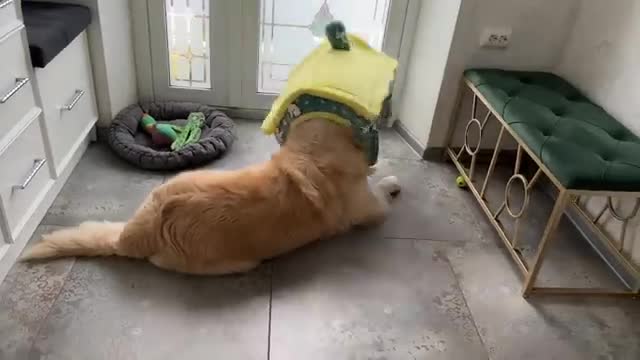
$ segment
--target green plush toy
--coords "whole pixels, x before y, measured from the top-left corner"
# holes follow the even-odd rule
[[[150,115],[145,113],[140,121],[140,123],[146,132],[151,135],[152,142],[155,146],[162,147],[166,147],[170,146],[173,151],[179,150],[190,144],[197,142],[200,138],[201,133],[201,129],[204,124],[204,114],[200,112],[190,113],[187,120],[187,124],[183,127],[169,124],[160,124]]]

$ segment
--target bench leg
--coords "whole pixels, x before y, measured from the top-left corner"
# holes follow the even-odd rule
[[[561,220],[569,198],[569,195],[566,190],[561,189],[549,218],[547,224],[540,241],[535,259],[526,277],[523,289],[523,296],[526,297],[530,294],[534,286],[538,274],[543,262],[545,253],[549,244],[551,244],[551,241]]]

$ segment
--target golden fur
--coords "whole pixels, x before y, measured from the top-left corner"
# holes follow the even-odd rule
[[[161,268],[193,274],[221,274],[247,271],[258,265],[262,260],[274,257],[314,241],[345,232],[354,226],[381,221],[387,212],[391,194],[400,191],[395,177],[384,178],[377,186],[370,188],[367,179],[370,171],[363,151],[355,145],[350,129],[322,119],[313,119],[299,124],[291,129],[286,144],[267,162],[235,171],[194,171],[181,174],[153,190],[128,223],[110,223],[86,222],[75,228],[65,229],[43,236],[43,240],[27,251],[22,259],[36,259],[69,256],[102,256],[115,255],[146,259]]]

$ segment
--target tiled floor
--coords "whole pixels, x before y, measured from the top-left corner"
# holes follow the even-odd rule
[[[145,263],[120,258],[61,260],[38,264],[16,264],[0,288],[0,360],[37,359],[61,360],[78,359],[297,359],[490,359],[640,359],[640,303],[628,301],[539,298],[526,301],[520,297],[520,277],[469,194],[453,185],[454,172],[446,165],[423,162],[394,132],[384,131],[382,137],[381,159],[376,177],[393,174],[400,178],[404,191],[393,206],[393,213],[384,225],[315,244],[268,263],[248,275],[220,277],[190,277],[162,271]],[[40,233],[88,219],[125,220],[148,191],[165,180],[168,175],[143,172],[123,164],[101,145],[92,145],[49,212],[32,241],[37,241]],[[567,226],[556,257],[549,265],[548,278],[561,274],[597,282],[610,281],[605,272],[585,273],[599,262]],[[227,156],[212,164],[212,168],[232,169],[267,159],[276,148],[275,141],[260,134],[257,123],[238,122],[238,141]]]

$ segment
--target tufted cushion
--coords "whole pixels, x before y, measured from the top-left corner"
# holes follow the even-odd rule
[[[640,139],[599,106],[593,103],[565,80],[553,74],[541,72],[522,72],[487,69],[466,71],[465,76],[483,95],[497,113],[501,114],[503,118],[565,187],[571,189],[626,191],[640,191]]]

